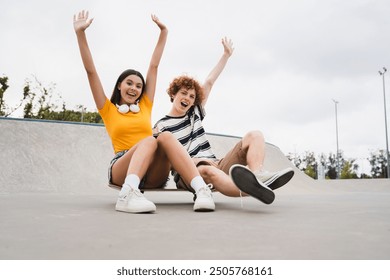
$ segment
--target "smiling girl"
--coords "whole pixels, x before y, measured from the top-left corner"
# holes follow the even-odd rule
[[[115,207],[117,211],[136,213],[153,212],[157,209],[154,203],[145,198],[139,188],[156,188],[163,187],[167,180],[171,167],[178,171],[187,183],[196,190],[197,196],[194,206],[194,211],[212,211],[215,207],[210,188],[203,180],[189,155],[172,134],[168,132],[161,134],[157,139],[152,136],[151,115],[156,86],[158,68],[166,42],[168,31],[166,27],[156,16],[152,14],[152,21],[160,28],[160,35],[152,56],[147,73],[146,81],[138,71],[130,69],[125,71],[117,78],[110,101],[106,96],[95,67],[87,41],[85,31],[91,24],[93,20],[88,18],[88,12],[80,11],[74,18],[74,26],[84,67],[86,71],[94,100],[97,108],[103,120],[114,149],[115,155],[109,166],[109,182],[122,187]]]

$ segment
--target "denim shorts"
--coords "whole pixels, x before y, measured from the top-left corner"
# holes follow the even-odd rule
[[[108,180],[110,184],[113,184],[112,179],[112,168],[116,161],[120,159],[123,155],[125,155],[128,150],[124,150],[115,154],[115,155],[111,161],[109,165],[108,172]],[[141,179],[139,187],[141,190],[144,186],[146,180],[146,176],[145,176]]]
[[[121,151],[115,154],[114,158],[111,161],[109,165],[108,172],[108,180],[111,185],[112,181],[112,167],[118,159],[122,157],[128,150],[125,150]]]

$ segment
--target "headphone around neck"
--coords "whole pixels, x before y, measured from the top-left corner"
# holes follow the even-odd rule
[[[139,108],[138,102],[135,104],[126,105],[128,104],[117,105],[116,103],[116,106],[119,112],[123,114],[127,114],[128,112],[137,113],[140,111],[140,106]]]

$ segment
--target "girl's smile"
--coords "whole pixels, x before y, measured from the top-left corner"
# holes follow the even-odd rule
[[[142,92],[142,86],[143,86],[141,78],[135,75],[130,75],[125,79],[124,79],[120,85],[118,87],[121,93],[121,104],[134,104],[141,94]]]

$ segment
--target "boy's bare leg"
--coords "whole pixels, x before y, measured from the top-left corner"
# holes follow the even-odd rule
[[[257,172],[261,171],[264,163],[265,153],[265,142],[263,134],[259,131],[251,131],[245,135],[242,139],[242,148],[247,151],[246,154],[247,165],[253,172]]]
[[[208,165],[199,165],[198,168],[200,174],[203,178],[207,184],[212,184],[216,190],[223,194],[227,196],[233,197],[237,197],[247,195],[243,193],[240,194],[240,191],[229,176],[224,172],[216,167]]]

